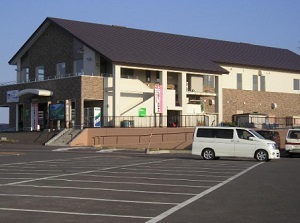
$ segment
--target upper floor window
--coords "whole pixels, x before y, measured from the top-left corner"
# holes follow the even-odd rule
[[[147,70],[146,71],[146,82],[151,82],[151,71]]]
[[[124,78],[129,78],[133,79],[134,75],[134,70],[132,69],[125,68],[121,68],[121,77]]]
[[[56,64],[56,75],[57,77],[61,77],[65,76],[66,72],[66,70],[65,63],[63,62],[61,63]]]
[[[78,75],[82,75],[84,74],[83,63],[83,59],[79,59],[81,60],[75,60],[74,63],[74,73]]]
[[[258,75],[253,75],[253,90],[258,91]]]
[[[29,82],[29,68],[25,68],[23,69],[22,70],[22,82]]]
[[[241,73],[237,73],[237,89],[242,89],[242,74]]]
[[[294,79],[293,82],[293,89],[296,90],[300,90],[300,88],[299,84],[300,80],[298,79]]]
[[[266,90],[265,83],[265,76],[260,76],[260,91],[265,91]]]
[[[214,87],[214,76],[204,75],[203,78],[203,85],[206,87]]]
[[[44,79],[44,66],[39,66],[37,67],[36,68],[36,77],[37,81],[45,80]]]

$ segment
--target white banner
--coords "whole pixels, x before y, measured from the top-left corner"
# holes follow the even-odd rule
[[[154,93],[155,101],[154,99],[155,107],[155,113],[163,113],[163,90],[162,85],[155,85]]]

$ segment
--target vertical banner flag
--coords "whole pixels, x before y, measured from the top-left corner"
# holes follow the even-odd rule
[[[155,85],[155,91],[154,95],[155,103],[154,101],[155,105],[155,113],[162,113],[163,111],[163,90],[162,85]]]
[[[94,127],[101,127],[101,108],[99,107],[94,107]]]
[[[38,104],[32,104],[31,107],[31,126],[33,130],[37,130],[38,122]]]

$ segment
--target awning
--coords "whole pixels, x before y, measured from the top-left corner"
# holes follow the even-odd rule
[[[53,92],[48,90],[40,89],[26,89],[19,91],[18,95],[21,96],[27,94],[34,94],[40,96],[52,96],[53,94]]]

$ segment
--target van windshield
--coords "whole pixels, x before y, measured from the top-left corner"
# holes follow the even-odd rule
[[[249,129],[250,132],[258,138],[262,139],[266,139],[265,138],[255,131],[251,129]]]

